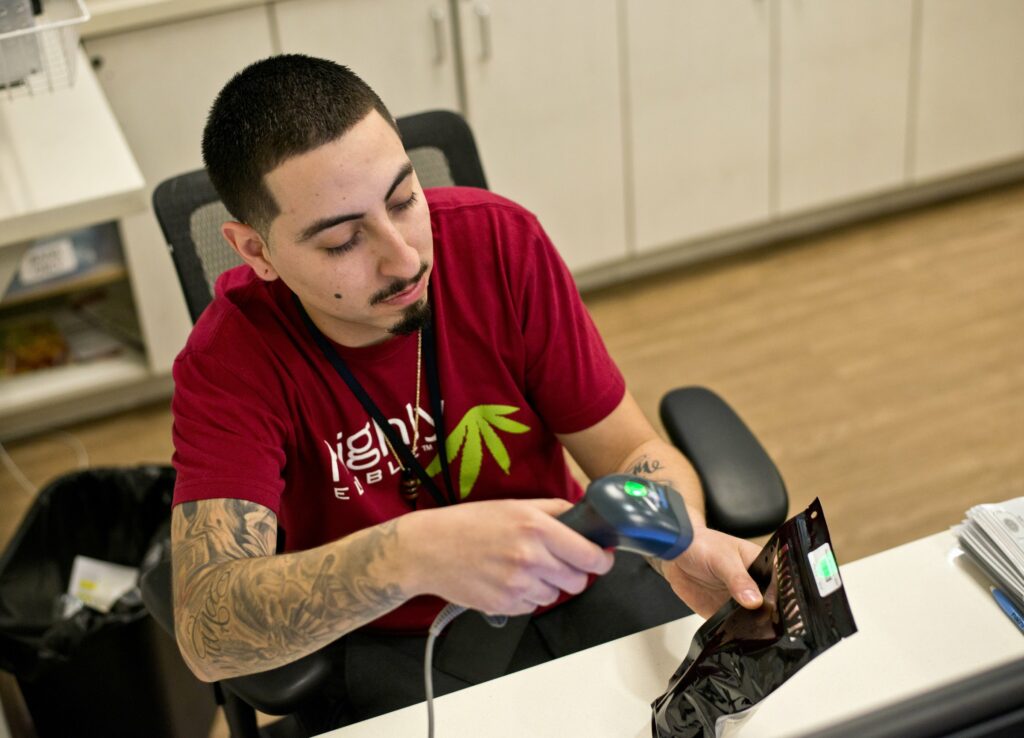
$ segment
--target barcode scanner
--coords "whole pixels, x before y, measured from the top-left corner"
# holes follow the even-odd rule
[[[673,559],[687,549],[693,539],[693,531],[682,496],[673,489],[644,478],[622,474],[600,477],[588,486],[582,499],[557,519],[590,540],[605,548],[611,547],[665,559]]]
[[[611,547],[668,560],[676,557],[688,548],[693,538],[693,529],[681,495],[671,488],[641,477],[622,474],[603,476],[589,484],[582,499],[556,519],[605,549]],[[450,621],[466,610],[462,606],[448,604],[436,618],[430,628],[426,646],[424,669],[425,692],[428,715],[428,738],[434,737],[432,662],[434,641]],[[484,615],[485,620],[496,627],[504,626],[506,616]]]

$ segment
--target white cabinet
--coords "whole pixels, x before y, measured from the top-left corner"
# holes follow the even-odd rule
[[[766,221],[770,213],[770,108],[771,78],[770,3],[759,0],[728,0],[712,3],[701,0],[630,0],[625,6],[627,76],[628,146],[632,162],[634,242],[641,252]]]
[[[778,213],[785,215],[901,187],[906,181],[906,139],[911,62],[912,0],[819,0],[778,0]]]
[[[578,269],[626,256],[617,21],[615,0],[569,0],[555,4],[532,0],[457,1],[458,25],[447,0],[289,0],[273,4],[282,52],[322,56],[351,67],[377,91],[395,116],[434,108],[465,109],[480,149],[491,188],[535,211],[570,265]],[[459,104],[457,54],[462,58],[466,103]],[[462,47],[455,47],[456,27],[461,28]]]
[[[464,70],[467,116],[476,136],[490,187],[534,211],[571,268],[579,270],[627,257],[621,100],[620,51],[616,0],[457,0]]]
[[[145,178],[148,196],[163,179],[201,166],[201,133],[208,110],[217,92],[229,78],[247,64],[273,53],[266,8],[253,8],[90,39],[84,45],[98,67],[97,75]],[[121,221],[131,281],[152,371],[165,374],[186,339],[191,323],[167,248],[151,208]]]
[[[924,0],[920,4],[920,46],[917,94],[913,128],[915,136],[912,176],[916,183],[1004,162],[1024,155],[1024,3],[1019,0],[986,0],[980,3],[961,0]]]
[[[292,0],[271,5],[276,20],[282,53],[300,53],[327,58],[350,67],[375,90],[395,116],[437,108],[459,110],[453,29],[447,0]]]

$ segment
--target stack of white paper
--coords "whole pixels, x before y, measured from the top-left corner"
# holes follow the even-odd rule
[[[953,530],[963,548],[1020,607],[1024,609],[1024,497],[1002,503],[977,505],[968,510],[964,521]]]

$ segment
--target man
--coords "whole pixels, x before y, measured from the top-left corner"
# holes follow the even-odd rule
[[[423,192],[387,110],[370,88],[343,66],[302,56],[281,56],[254,64],[229,81],[214,103],[204,132],[203,155],[210,177],[235,221],[223,224],[222,234],[247,264],[224,275],[175,366],[174,433],[178,474],[172,523],[176,626],[181,653],[199,678],[213,680],[267,670],[336,642],[343,668],[334,704],[306,721],[311,730],[368,716],[421,699],[422,636],[446,600],[485,613],[519,616],[506,635],[475,632],[441,645],[439,693],[686,614],[678,598],[706,616],[732,596],[749,608],[761,605],[760,593],[745,571],[758,547],[704,527],[700,483],[684,457],[658,437],[633,401],[579,299],[571,278],[534,216],[488,192],[451,188]],[[618,472],[647,474],[683,493],[695,528],[694,543],[684,555],[659,567],[670,589],[639,558],[614,566],[614,557],[554,519],[582,494],[566,467],[563,446],[591,478]],[[467,642],[472,657],[457,656]]]

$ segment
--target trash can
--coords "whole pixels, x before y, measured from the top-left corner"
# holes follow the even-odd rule
[[[41,490],[0,560],[0,667],[16,677],[39,738],[86,735],[188,738],[208,735],[216,707],[212,687],[197,680],[184,664],[173,639],[160,628],[143,607],[137,585],[118,599],[106,613],[86,606],[69,615],[66,596],[74,562],[79,555],[121,566],[139,567],[166,545],[175,472],[170,466],[150,465],[128,468],[96,468],[64,475]]]

